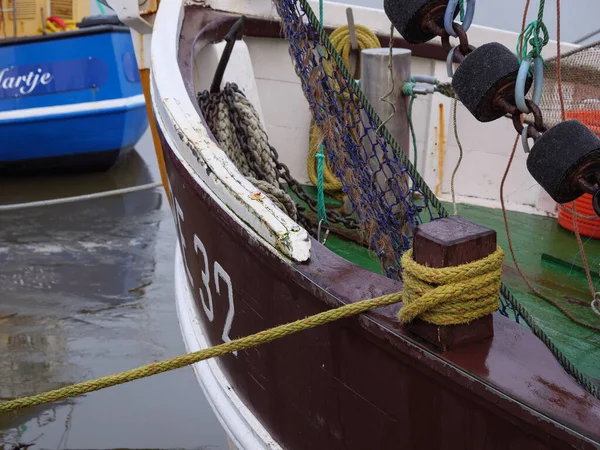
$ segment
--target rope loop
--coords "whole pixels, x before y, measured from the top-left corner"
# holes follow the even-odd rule
[[[404,96],[415,97],[416,97],[416,92],[415,94],[414,90],[416,86],[416,83],[412,77],[411,81],[406,83],[402,86],[402,93]]]
[[[549,33],[546,26],[542,20],[534,20],[526,26],[526,27],[520,35],[517,41],[517,55],[519,59],[519,63],[528,58],[532,60],[541,57],[543,47],[549,43]],[[547,67],[544,61],[544,67]]]
[[[497,310],[499,306],[502,266],[504,258],[504,252],[498,245],[496,251],[482,259],[454,267],[434,268],[419,264],[412,259],[413,249],[408,250],[402,257],[404,291],[403,296],[404,305],[399,312],[399,320],[407,324],[417,318],[436,325],[442,325],[465,324],[489,314]]]

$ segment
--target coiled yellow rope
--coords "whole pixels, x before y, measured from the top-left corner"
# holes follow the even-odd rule
[[[399,313],[399,319],[403,322],[410,322],[416,318],[438,325],[464,324],[489,314],[498,309],[499,305],[499,294],[501,283],[501,274],[504,255],[502,248],[498,246],[495,252],[483,259],[466,264],[453,267],[433,268],[416,263],[412,257],[412,249],[406,252],[401,259],[404,286],[403,297],[404,304]]]
[[[0,414],[20,409],[58,401],[96,391],[113,386],[184,367],[205,360],[237,351],[249,348],[340,319],[355,315],[377,308],[400,302],[402,293],[393,293],[374,298],[353,303],[270,329],[261,331],[255,334],[192,353],[178,356],[173,358],[116,374],[88,381],[27,397],[14,399],[0,404]]]
[[[317,163],[316,155],[319,149],[322,139],[320,131],[312,118],[310,126],[309,147],[307,158],[307,170],[310,181],[316,186],[318,182]],[[330,38],[331,42],[336,50],[340,55],[346,67],[350,70],[350,61],[351,43],[348,25],[345,25],[338,28],[331,33]],[[324,185],[324,189],[327,194],[338,199],[342,199],[343,195],[342,189],[343,185],[333,172],[325,151],[326,158],[323,169]],[[382,47],[376,35],[366,27],[361,25],[355,25],[357,39],[359,52],[365,49]],[[329,64],[326,68],[327,73],[330,75],[333,69]]]
[[[76,30],[77,28],[76,24],[76,20],[65,19],[63,22],[67,28],[65,29],[61,28],[60,26],[55,23],[51,21],[47,20],[45,26],[45,33],[51,33],[67,31]],[[38,26],[38,33],[42,35],[42,28]]]

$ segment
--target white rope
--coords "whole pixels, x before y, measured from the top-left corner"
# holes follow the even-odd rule
[[[62,204],[95,199],[112,196],[130,193],[145,190],[157,188],[162,186],[162,182],[157,182],[126,188],[83,195],[79,196],[67,197],[56,199],[22,203],[4,205],[0,205],[0,212],[18,210],[35,207],[49,206],[53,205]]]

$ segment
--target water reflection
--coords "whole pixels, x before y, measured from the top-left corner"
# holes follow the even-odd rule
[[[2,383],[0,387],[0,397],[4,400],[62,386],[85,377],[76,364],[68,361],[78,355],[69,345],[70,329],[85,323],[87,335],[100,337],[110,322],[124,318],[128,311],[142,308],[144,291],[155,275],[154,246],[159,223],[158,216],[162,199],[161,191],[153,190],[85,202],[8,212],[0,215],[0,342]],[[151,182],[153,177],[138,152],[130,152],[111,171],[103,173],[61,177],[1,179],[0,184],[0,203],[8,203],[34,201],[122,188]],[[20,425],[35,417],[39,427],[56,419],[56,404],[49,408],[40,408],[0,417],[0,428],[11,431],[13,443],[15,430],[21,435]],[[120,305],[127,305],[118,315],[106,312]]]
[[[168,205],[161,189],[155,189],[120,196],[55,206],[0,213],[0,401],[27,395],[131,368],[185,352],[174,311],[172,274],[175,233]],[[227,448],[223,432],[203,397],[191,369],[117,387],[63,402],[0,415],[0,449],[11,449],[18,444],[34,444],[29,448],[137,448],[184,447]],[[110,171],[104,173],[50,177],[0,179],[0,205],[78,195],[150,183],[159,179],[148,135],[140,152],[132,151]]]
[[[135,290],[148,283],[154,270],[152,259],[153,243],[156,239],[158,220],[152,213],[160,210],[162,195],[157,189],[120,196],[77,203],[7,212],[0,215],[0,283],[6,291],[40,290],[80,296],[101,298],[108,302],[119,302],[139,295]],[[0,202],[7,203],[34,201],[115,189],[152,182],[148,168],[137,152],[131,152],[112,170],[106,173],[56,178],[51,177],[31,179],[22,178],[4,179],[0,182]]]

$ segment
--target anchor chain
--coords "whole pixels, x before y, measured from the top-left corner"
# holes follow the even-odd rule
[[[269,144],[270,153],[269,164],[273,164],[277,177],[277,182],[280,188],[285,190],[286,186],[316,214],[318,206],[318,202],[308,195],[300,183],[292,176],[288,167],[280,162],[278,153],[274,147]],[[216,98],[205,92],[198,96],[198,102],[200,109],[205,116],[215,116],[218,102]],[[330,222],[340,224],[349,229],[358,229],[359,225],[353,217],[345,216],[336,210],[327,210],[327,217]],[[306,215],[306,208],[297,204],[298,222],[314,236],[318,236],[318,225]],[[249,154],[249,163],[252,169],[259,179],[268,181],[270,177],[263,165],[253,154]],[[223,89],[223,98],[232,110],[235,92],[241,92],[236,84],[231,83]],[[249,148],[246,136],[236,115],[232,115],[230,119],[238,135],[243,140],[241,148]],[[285,184],[279,180],[284,179]]]

